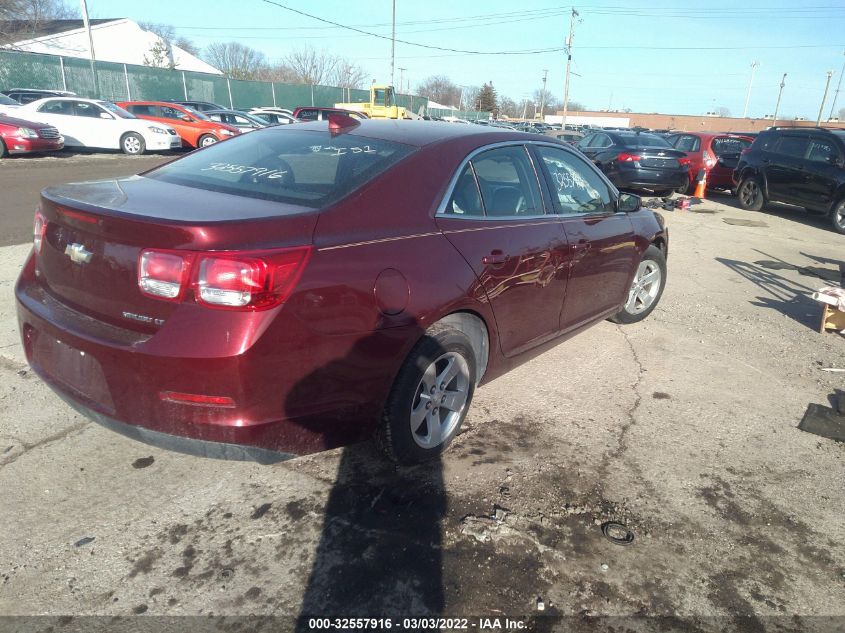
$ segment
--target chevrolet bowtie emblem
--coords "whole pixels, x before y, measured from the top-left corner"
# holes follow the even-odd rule
[[[86,250],[82,244],[78,243],[68,244],[64,252],[73,262],[81,265],[89,263],[94,253]]]

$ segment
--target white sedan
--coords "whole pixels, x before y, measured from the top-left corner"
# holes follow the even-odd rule
[[[41,99],[22,106],[15,111],[18,116],[48,123],[56,127],[65,138],[65,146],[110,149],[120,149],[127,154],[137,155],[149,150],[155,151],[181,149],[182,141],[177,131],[164,124],[140,119],[111,102],[91,99],[58,97]]]

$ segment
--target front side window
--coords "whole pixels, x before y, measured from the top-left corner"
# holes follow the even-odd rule
[[[690,135],[684,135],[675,140],[674,147],[680,151],[687,152],[696,152],[700,147],[700,142],[698,138]]]
[[[314,121],[318,120],[319,112],[315,109],[305,109],[300,112],[298,118],[302,121]]]
[[[499,217],[537,215],[544,213],[536,174],[524,146],[509,146],[486,151],[473,158],[471,162],[476,175],[485,211],[487,216]]]
[[[615,210],[609,189],[598,174],[583,160],[567,151],[547,146],[538,146],[537,149],[541,157],[552,188],[556,193],[561,213],[566,214],[599,213],[611,213]]]
[[[147,173],[146,177],[195,188],[316,208],[322,208],[342,198],[374,178],[413,152],[415,148],[407,145],[352,135],[333,137],[328,131],[280,129],[268,134],[246,134],[207,148]]]
[[[161,106],[160,109],[161,114],[158,115],[164,118],[174,119],[181,119],[186,114],[180,110],[167,106]]]
[[[810,144],[810,149],[808,157],[810,161],[825,163],[831,163],[839,156],[839,152],[829,141],[817,138],[812,138]]]
[[[74,107],[76,116],[91,118],[99,118],[103,110],[96,105],[86,102],[76,101]]]

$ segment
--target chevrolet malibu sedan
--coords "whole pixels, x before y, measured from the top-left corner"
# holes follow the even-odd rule
[[[0,114],[0,158],[10,155],[61,150],[64,146],[64,140],[58,130],[52,126],[16,118]]]
[[[15,289],[20,330],[29,365],[70,405],[101,424],[142,441],[200,455],[268,462],[343,445],[374,436],[399,463],[414,463],[437,456],[458,433],[477,387],[605,318],[628,324],[645,318],[657,305],[665,284],[668,235],[661,216],[640,207],[638,196],[622,194],[575,149],[546,137],[484,127],[357,120],[341,115],[327,121],[266,128],[201,150],[137,176],[52,187],[43,191],[34,224],[34,244]]]

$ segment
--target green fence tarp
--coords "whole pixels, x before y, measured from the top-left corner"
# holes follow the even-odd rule
[[[144,100],[193,100],[214,102],[228,108],[245,109],[262,106],[293,108],[310,105],[328,107],[341,102],[369,102],[369,91],[329,86],[253,81],[231,80],[219,75],[99,61],[93,64],[87,59],[14,51],[0,51],[0,89],[25,88],[71,91],[82,97],[94,97],[115,101]],[[489,113],[451,110],[427,109],[427,98],[414,95],[398,94],[397,104],[419,115],[450,116],[473,120],[489,118]]]

